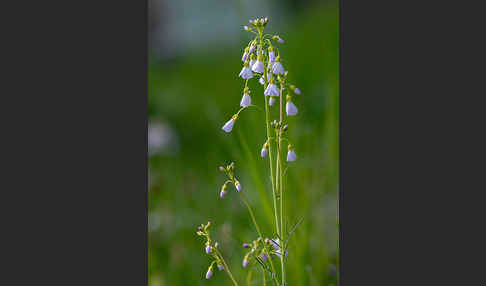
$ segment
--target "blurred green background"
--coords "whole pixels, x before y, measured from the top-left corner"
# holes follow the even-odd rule
[[[240,285],[246,285],[247,269],[240,266],[245,252],[241,244],[255,239],[257,235],[247,210],[231,186],[225,199],[219,199],[219,191],[226,177],[216,169],[233,161],[236,165],[236,173],[255,212],[264,235],[269,236],[273,233],[270,182],[267,159],[260,158],[260,152],[265,136],[264,113],[251,108],[242,112],[232,132],[227,134],[221,130],[222,125],[238,110],[244,83],[238,76],[242,65],[241,58],[242,50],[252,35],[242,29],[249,19],[265,16],[270,19],[265,32],[279,34],[285,41],[279,48],[283,58],[282,64],[289,72],[289,81],[299,87],[303,94],[292,97],[299,110],[299,115],[289,118],[288,136],[293,142],[299,159],[288,168],[285,204],[289,226],[304,215],[304,220],[290,241],[288,260],[288,285],[337,285],[339,268],[338,229],[338,98],[339,91],[338,66],[339,60],[338,1],[199,1],[193,0],[175,1],[150,0],[149,5],[149,69],[148,73],[149,101],[149,253],[148,270],[150,286],[173,285],[231,285],[229,278],[222,272],[216,272],[211,280],[203,279],[211,260],[204,252],[203,240],[195,234],[198,225],[212,221],[212,237],[219,242],[226,259]],[[263,87],[253,79],[250,84],[253,103],[263,108]],[[262,285],[259,268],[255,277],[252,285]],[[273,107],[271,116],[277,119],[277,108]]]

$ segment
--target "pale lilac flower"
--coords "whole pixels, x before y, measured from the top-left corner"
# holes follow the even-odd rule
[[[279,60],[279,58],[278,56],[272,67],[272,72],[275,74],[284,74],[285,72],[285,71],[282,65]]]
[[[249,79],[253,77],[253,74],[251,70],[248,65],[248,64],[247,60],[244,64],[242,69],[239,75],[241,77],[244,79]]]
[[[278,97],[279,95],[279,90],[277,86],[272,82],[274,81],[270,81],[270,82],[265,91],[264,90],[264,95],[267,96],[274,96]]]
[[[223,265],[219,264],[217,264],[217,267],[219,271],[222,271],[224,269]]]
[[[275,251],[277,256],[280,257],[281,253],[280,244],[280,242],[278,238],[277,239],[271,240],[272,247],[273,247]],[[287,257],[288,253],[288,252],[286,249],[284,257]]]
[[[301,92],[299,88],[295,88],[294,91],[295,94],[300,95],[301,93]]]
[[[286,110],[287,116],[294,116],[298,113],[298,109],[297,108],[293,103],[293,102],[288,100],[286,104]]]
[[[264,71],[264,64],[263,64],[261,56],[259,56],[257,60],[252,66],[252,71],[259,73],[263,73]]]
[[[276,100],[275,97],[271,96],[269,100],[269,105],[272,106],[273,106]]]
[[[248,259],[245,257],[242,263],[242,265],[243,267],[247,267],[249,263]]]
[[[231,132],[235,122],[235,121],[233,118],[231,119],[227,122],[225,124],[222,128],[224,131],[228,133]]]
[[[240,105],[242,107],[246,107],[250,105],[251,105],[251,97],[248,95],[250,94],[244,93],[241,100]]]
[[[247,243],[243,243],[243,245],[241,245],[245,248],[248,248],[249,246],[249,244]]]
[[[249,27],[245,25],[244,28],[245,31],[250,31],[250,28]]]
[[[291,145],[289,145],[288,150],[287,158],[287,162],[291,162],[296,161],[297,157],[297,156]]]
[[[207,278],[205,279],[210,279],[212,276],[213,275],[212,266],[210,266],[207,272],[205,277]]]
[[[268,52],[269,57],[269,61],[272,62],[276,61],[275,60],[275,54],[272,48],[272,50],[269,49],[269,54]]]
[[[207,245],[205,249],[206,253],[209,254],[210,254],[212,249],[211,245]]]

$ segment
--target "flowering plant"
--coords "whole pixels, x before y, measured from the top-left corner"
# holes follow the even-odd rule
[[[238,76],[245,80],[245,85],[240,103],[241,108],[221,128],[228,133],[232,131],[241,111],[253,106],[248,81],[253,78],[259,77],[258,81],[263,87],[265,111],[266,140],[263,144],[260,154],[262,158],[268,157],[270,173],[274,215],[275,235],[273,239],[265,238],[255,218],[253,211],[244,194],[242,186],[235,175],[235,166],[234,161],[225,167],[220,166],[219,170],[227,175],[227,179],[223,185],[219,194],[220,198],[224,198],[227,193],[227,185],[232,184],[248,209],[250,216],[258,234],[258,238],[249,243],[244,243],[243,247],[248,249],[242,261],[242,266],[246,267],[251,263],[262,266],[263,272],[263,280],[265,286],[267,274],[276,286],[287,285],[285,261],[288,254],[287,248],[290,237],[300,222],[295,225],[287,232],[284,226],[284,193],[283,180],[285,173],[284,165],[297,160],[297,156],[292,145],[289,140],[283,136],[288,129],[288,124],[285,124],[286,117],[298,115],[298,110],[292,100],[291,92],[297,95],[301,94],[300,90],[287,80],[288,73],[282,64],[282,58],[278,48],[275,44],[281,44],[285,41],[277,35],[264,34],[264,30],[268,22],[267,18],[249,20],[250,26],[244,26],[245,30],[255,35],[250,41],[244,51],[242,58],[243,66]],[[213,259],[206,274],[206,279],[210,279],[213,274],[213,266],[215,263],[220,271],[224,270],[228,274],[234,285],[238,286],[238,284],[218,247],[218,243],[212,240],[209,233],[210,222],[200,225],[196,234],[206,238],[205,251]],[[278,100],[279,104],[279,118],[271,121],[269,109]],[[283,157],[283,141],[287,142],[287,153],[285,163]],[[277,273],[273,259],[280,261],[280,273]],[[285,114],[283,112],[283,96],[285,92]]]

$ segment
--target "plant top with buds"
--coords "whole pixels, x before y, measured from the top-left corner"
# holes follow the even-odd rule
[[[273,234],[277,237],[273,239],[262,239],[263,234],[256,220],[252,209],[246,198],[241,184],[235,176],[235,162],[230,163],[226,167],[220,166],[219,170],[227,175],[227,179],[223,184],[219,193],[220,198],[224,198],[227,193],[228,183],[234,186],[240,198],[247,207],[258,235],[258,238],[249,243],[244,243],[243,247],[248,249],[242,261],[242,266],[258,265],[262,268],[264,285],[268,274],[276,286],[287,286],[285,262],[288,252],[287,247],[289,239],[302,220],[287,231],[284,225],[284,178],[287,169],[286,165],[297,160],[297,155],[294,148],[289,139],[283,136],[289,127],[287,117],[298,115],[298,109],[294,102],[292,95],[300,95],[302,91],[288,81],[288,72],[285,68],[283,58],[277,46],[285,42],[280,36],[263,33],[268,22],[267,18],[249,20],[249,26],[244,26],[244,30],[254,35],[243,50],[243,54],[241,58],[243,65],[239,75],[245,82],[238,111],[221,127],[227,134],[232,131],[241,111],[249,107],[255,106],[252,99],[248,81],[255,78],[264,88],[260,91],[256,91],[256,101],[263,101],[265,113],[265,123],[266,139],[261,148],[260,155],[263,159],[268,157],[272,191],[274,216],[273,220],[275,228]],[[209,235],[208,226],[201,225],[197,234],[207,238],[205,250],[213,259],[206,276],[207,280],[211,277],[213,264],[222,265],[232,280],[234,285],[238,285],[231,273],[216,245],[212,243]],[[279,117],[271,121],[270,116],[270,107],[275,105],[278,100]],[[278,276],[273,260],[280,260],[280,277]],[[283,141],[287,144],[287,152],[285,160]],[[285,99],[285,114],[283,107]]]

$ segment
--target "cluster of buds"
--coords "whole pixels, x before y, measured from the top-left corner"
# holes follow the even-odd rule
[[[239,193],[242,189],[242,187],[240,183],[237,179],[234,174],[235,164],[236,163],[232,162],[230,164],[225,167],[221,166],[219,168],[220,171],[226,173],[228,177],[228,179],[222,186],[220,193],[220,197],[223,198],[227,193],[227,184],[232,183],[235,187],[235,188]]]
[[[265,18],[253,19],[249,20],[250,25],[251,25],[256,28],[263,27],[268,23],[268,19],[266,16]]]
[[[198,231],[195,233],[199,236],[205,237],[206,238],[205,249],[206,254],[210,255],[211,256],[213,260],[207,270],[205,278],[208,279],[212,278],[214,264],[216,264],[219,271],[222,271],[224,268],[222,261],[222,260],[219,255],[217,250],[219,246],[218,242],[216,242],[212,243],[212,241],[210,237],[209,226],[210,228],[211,224],[209,221],[206,225],[202,224],[198,227]]]

